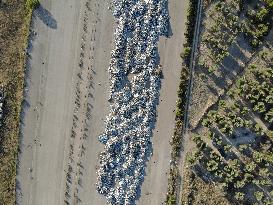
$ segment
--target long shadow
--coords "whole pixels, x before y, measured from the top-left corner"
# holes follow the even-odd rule
[[[57,29],[57,22],[54,18],[51,13],[40,4],[34,12],[34,17],[36,17],[36,16],[45,24],[49,27],[53,29]]]

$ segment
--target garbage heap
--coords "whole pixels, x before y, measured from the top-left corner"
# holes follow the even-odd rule
[[[106,196],[108,203],[121,205],[133,205],[140,192],[140,186],[144,179],[145,165],[151,154],[151,140],[152,132],[156,119],[156,105],[158,104],[160,85],[159,59],[157,45],[160,36],[168,34],[169,22],[169,16],[167,8],[167,0],[112,0],[110,8],[116,20],[117,26],[115,32],[115,43],[114,48],[111,52],[111,59],[109,68],[110,84],[110,93],[109,97],[110,107],[110,114],[106,117],[104,133],[99,136],[99,141],[105,145],[104,151],[100,154],[97,185],[98,192]]]

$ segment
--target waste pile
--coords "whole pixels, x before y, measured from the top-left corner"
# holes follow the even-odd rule
[[[156,119],[156,106],[158,103],[161,78],[158,52],[157,45],[160,36],[168,34],[169,22],[169,16],[167,8],[167,0],[112,0],[110,8],[116,20],[117,26],[115,32],[115,43],[114,48],[111,52],[111,62],[108,70],[110,78],[110,93],[109,97],[110,107],[110,114],[106,117],[104,133],[99,136],[99,141],[105,145],[104,151],[100,154],[97,187],[98,192],[106,196],[108,203],[120,205],[133,205],[140,192],[140,186],[144,179],[145,167],[147,160],[151,155],[152,148],[151,143],[152,132]]]
[[[2,87],[0,87],[0,128],[2,125],[3,113],[4,105],[3,107],[4,101],[4,91]]]

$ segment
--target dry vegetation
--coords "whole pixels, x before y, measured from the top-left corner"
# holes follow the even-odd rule
[[[190,166],[187,161],[183,171],[184,183],[184,188],[182,196],[182,204],[203,205],[213,204],[224,205],[229,205],[229,202],[225,197],[218,187],[219,185],[215,183],[205,179],[198,176],[198,173],[193,172]]]
[[[185,38],[185,42],[183,46],[184,50],[181,54],[182,61],[180,78],[180,82],[178,90],[178,97],[176,114],[175,123],[175,127],[174,134],[170,143],[172,148],[171,151],[171,155],[170,174],[168,178],[168,189],[166,199],[166,204],[171,205],[175,205],[177,202],[177,196],[179,191],[178,188],[180,185],[181,180],[178,165],[178,163],[182,148],[183,140],[181,136],[183,128],[183,122],[185,114],[185,110],[187,93],[189,77],[189,69],[191,49],[193,41],[194,30],[195,20],[196,18],[197,0],[190,0],[187,12],[187,16]]]
[[[20,109],[23,93],[24,75],[25,51],[28,35],[29,26],[33,8],[39,3],[31,0],[0,0],[0,86],[4,87],[5,98],[4,107],[4,115],[3,124],[0,128],[0,204],[10,205],[15,203],[15,188],[16,166],[16,162],[18,147],[19,123]]]
[[[273,109],[273,33],[272,28],[273,0],[253,0],[249,1],[237,0],[228,0],[222,1],[216,0],[214,1],[206,1],[203,11],[202,33],[200,37],[199,59],[194,79],[193,96],[190,109],[191,129],[191,138],[196,148],[189,152],[183,178],[183,204],[205,204],[209,205],[220,204],[256,204],[269,205],[273,204]]]

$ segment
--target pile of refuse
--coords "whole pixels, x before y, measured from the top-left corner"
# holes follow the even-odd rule
[[[169,27],[169,16],[167,8],[167,0],[112,0],[110,8],[117,22],[117,27],[115,31],[115,43],[114,48],[111,53],[111,60],[108,72],[110,77],[110,93],[109,97],[110,107],[110,113],[107,117],[105,123],[105,130],[103,134],[99,136],[99,141],[105,145],[104,151],[100,154],[97,187],[98,192],[106,196],[108,203],[120,205],[133,205],[140,192],[140,186],[144,179],[145,165],[152,152],[151,138],[156,119],[156,109],[159,99],[159,93],[161,82],[159,59],[157,45],[160,36],[167,36]]]
[[[4,91],[2,87],[0,87],[0,128],[2,126],[2,122],[4,113],[3,114],[4,110],[3,112],[4,106]]]

